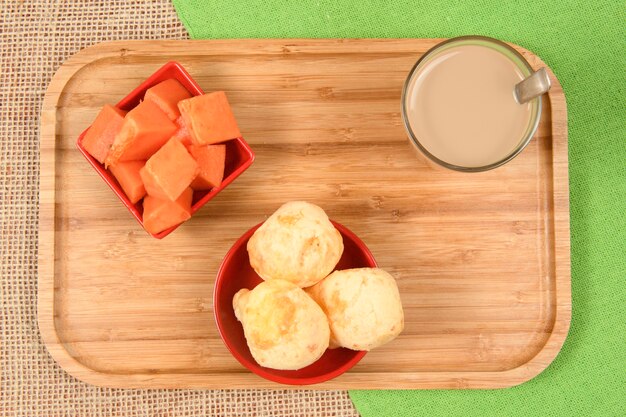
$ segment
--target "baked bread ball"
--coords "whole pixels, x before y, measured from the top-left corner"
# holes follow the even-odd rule
[[[404,317],[399,292],[395,279],[388,273],[381,269],[375,268],[358,268],[336,271],[314,286],[305,291],[321,306],[328,318],[331,330],[331,336],[330,347],[343,347],[355,350],[370,350],[391,341],[400,334],[404,327]]]
[[[328,321],[319,305],[299,287],[290,282],[281,280],[264,281],[252,290],[243,289],[236,293],[233,299],[233,306],[237,319],[242,323],[246,340],[251,353],[258,364],[265,367],[283,370],[296,370],[307,366],[319,359],[328,347],[330,334]]]
[[[263,280],[269,280],[279,279],[292,282],[302,288],[314,285],[333,271],[340,259],[344,249],[342,235],[332,224],[324,211],[318,206],[305,202],[296,201],[286,203],[270,216],[256,231],[250,239],[247,246],[251,266]]]

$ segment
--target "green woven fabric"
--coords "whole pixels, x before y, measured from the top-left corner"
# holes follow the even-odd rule
[[[569,335],[560,354],[547,370],[529,382],[510,389],[477,391],[353,391],[349,394],[363,417],[376,416],[626,416],[626,357],[624,348],[626,323],[623,307],[626,301],[626,43],[626,3],[622,1],[566,1],[562,0],[528,1],[476,0],[414,1],[357,0],[285,1],[272,0],[230,1],[173,0],[179,15],[193,38],[282,38],[286,37],[319,38],[451,37],[466,34],[483,34],[519,44],[538,54],[554,71],[564,87],[568,105],[572,255],[573,318]]]

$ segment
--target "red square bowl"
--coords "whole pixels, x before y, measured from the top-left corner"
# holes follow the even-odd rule
[[[231,183],[248,168],[254,162],[254,152],[243,138],[239,137],[225,142],[226,148],[226,156],[224,178],[220,186],[207,190],[194,192],[191,211],[192,215]],[[128,111],[138,105],[144,97],[145,92],[153,86],[165,80],[173,78],[180,82],[193,96],[205,94],[202,89],[179,63],[171,61],[167,63],[116,104],[117,108]],[[79,137],[77,141],[77,147],[87,160],[114,192],[135,218],[143,226],[143,206],[142,201],[134,204],[130,201],[111,172],[90,155],[82,145],[83,138],[89,129],[88,127]],[[176,225],[157,234],[149,234],[158,239],[162,239],[176,229],[180,225]]]

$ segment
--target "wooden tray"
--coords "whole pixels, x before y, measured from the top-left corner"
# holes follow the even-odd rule
[[[557,78],[545,102],[539,131],[527,149],[506,166],[485,173],[469,174],[433,169],[411,149],[400,118],[400,93],[406,74],[421,54],[441,40],[408,39],[404,40],[255,40],[114,42],[87,48],[68,60],[56,74],[48,89],[42,111],[39,256],[39,327],[50,353],[67,372],[89,383],[111,387],[220,388],[283,387],[254,376],[235,361],[218,336],[212,313],[213,280],[223,256],[238,237],[288,200],[302,199],[321,205],[331,217],[354,231],[367,244],[382,267],[397,276],[405,311],[406,327],[399,339],[369,353],[355,368],[335,380],[309,388],[495,388],[516,385],[536,376],[555,358],[566,336],[571,315],[566,103]],[[104,104],[118,101],[168,60],[180,61],[205,90],[226,90],[245,137],[258,155],[250,169],[173,234],[160,242],[147,235],[75,148],[75,140]],[[534,54],[517,47],[534,67],[545,66]]]

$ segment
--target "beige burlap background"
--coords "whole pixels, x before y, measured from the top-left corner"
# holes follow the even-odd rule
[[[1,284],[0,288],[1,320],[1,359],[0,416],[196,416],[206,415],[229,416],[353,416],[357,414],[346,392],[247,390],[204,391],[196,390],[128,390],[99,388],[80,382],[66,374],[49,356],[39,336],[36,318],[37,276],[38,185],[39,181],[38,161],[39,113],[45,90],[52,76],[65,59],[85,47],[108,40],[127,39],[178,39],[188,37],[169,0],[140,1],[107,0],[103,1],[1,0],[0,40],[1,50],[0,73],[0,153]]]

